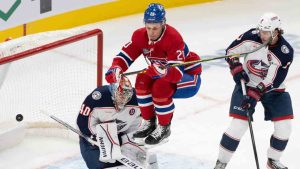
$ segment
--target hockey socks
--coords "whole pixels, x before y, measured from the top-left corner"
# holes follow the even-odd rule
[[[247,121],[234,118],[225,133],[224,133],[220,143],[219,154],[218,159],[223,163],[228,163],[230,160],[233,154],[236,150],[239,144],[240,140],[244,134],[247,130],[248,129],[248,125]]]

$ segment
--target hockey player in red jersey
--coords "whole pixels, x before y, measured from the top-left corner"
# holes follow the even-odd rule
[[[108,83],[113,83],[117,82],[121,74],[126,71],[131,64],[142,54],[149,65],[145,72],[137,74],[135,86],[139,105],[143,119],[143,121],[139,129],[134,135],[135,140],[143,140],[146,144],[153,145],[167,141],[167,139],[170,135],[170,126],[175,107],[173,102],[173,98],[186,98],[191,97],[197,93],[201,83],[200,75],[202,70],[201,63],[196,63],[184,66],[171,67],[170,65],[201,59],[195,52],[190,52],[182,37],[176,29],[166,23],[165,12],[164,8],[161,4],[153,3],[149,5],[144,14],[144,19],[145,27],[136,30],[133,34],[130,42],[126,44],[118,55],[114,58],[111,66],[106,75],[106,79]]]

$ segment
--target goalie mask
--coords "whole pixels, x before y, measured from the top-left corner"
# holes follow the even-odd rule
[[[114,103],[115,107],[117,111],[121,111],[125,106],[131,99],[133,94],[133,89],[131,84],[128,78],[124,76],[122,76],[119,82],[120,83],[112,83],[109,88],[112,95],[112,99]]]

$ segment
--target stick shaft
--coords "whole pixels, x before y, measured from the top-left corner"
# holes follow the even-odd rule
[[[264,47],[268,45],[269,41],[267,42],[266,42],[262,44],[256,48],[247,52],[239,53],[240,54],[235,54],[220,56],[215,57],[206,59],[197,60],[181,63],[169,65],[169,67],[174,67],[188,65],[196,63],[208,62],[209,61],[220,59],[230,58],[239,57],[243,57],[245,55],[255,52]],[[132,75],[136,74],[141,73],[147,69],[142,69],[144,70],[140,70],[131,72],[124,73],[123,75],[128,76],[128,75]],[[148,61],[147,63],[149,64]]]
[[[252,144],[255,160],[257,169],[260,169],[259,164],[257,152],[255,141],[253,129],[251,120],[252,118],[251,119],[251,115],[248,110],[247,108],[246,111],[248,121],[249,129],[251,137]],[[242,91],[244,96],[246,96],[246,94],[247,96],[245,83],[242,79],[241,81]]]

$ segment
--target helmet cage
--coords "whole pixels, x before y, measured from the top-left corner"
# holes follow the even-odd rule
[[[133,89],[131,84],[128,78],[124,76],[122,76],[119,83],[114,83],[110,85],[110,90],[112,95],[112,99],[114,103],[115,107],[117,111],[121,111],[125,106],[131,99],[133,95]]]

